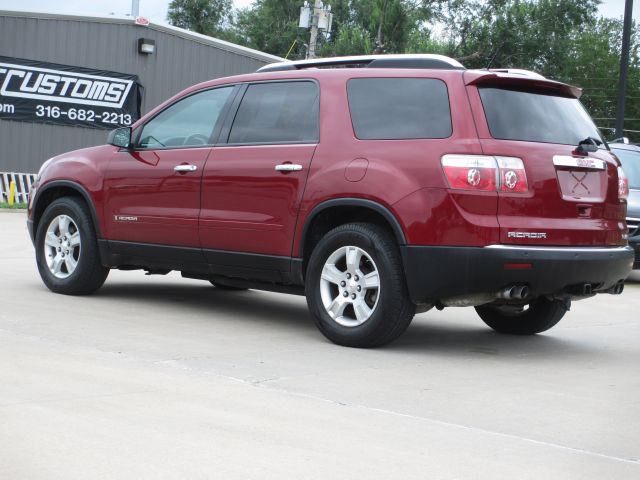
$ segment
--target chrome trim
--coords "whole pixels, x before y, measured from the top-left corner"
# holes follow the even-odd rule
[[[193,165],[178,165],[174,167],[174,171],[179,172],[190,172],[195,171],[197,170],[197,166]]]
[[[588,157],[574,157],[566,155],[555,155],[553,158],[553,162],[555,166],[570,167],[592,170],[606,170],[606,162],[602,160]]]
[[[607,252],[614,253],[618,251],[622,252],[625,251],[634,251],[631,247],[627,246],[611,247],[553,247],[531,246],[515,245],[496,244],[483,247],[483,248],[492,249],[510,250],[521,251],[558,251],[582,253],[597,252]]]
[[[296,164],[289,164],[285,163],[287,164],[280,164],[275,166],[275,170],[277,171],[286,172],[298,171],[302,170],[302,165]]]

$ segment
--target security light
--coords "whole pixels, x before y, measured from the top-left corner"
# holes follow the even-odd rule
[[[155,40],[143,38],[139,38],[138,41],[138,52],[141,54],[153,54],[155,51]]]

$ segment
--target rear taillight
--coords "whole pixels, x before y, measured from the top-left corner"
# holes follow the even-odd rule
[[[526,173],[523,162],[520,158],[508,157],[496,157],[500,171],[500,192],[519,193],[526,193],[528,190],[528,185]]]
[[[620,199],[627,199],[629,195],[629,180],[621,166],[617,168],[618,175],[618,194]]]
[[[498,191],[512,193],[526,193],[528,189],[526,173],[522,160],[514,157],[497,157],[481,155],[467,155],[447,154],[442,157],[441,161],[445,175],[449,184],[450,188],[481,191]]]
[[[495,159],[489,156],[471,155],[446,155],[442,157],[442,165],[450,187],[456,189],[465,189],[483,191],[496,191],[496,175],[497,165]]]

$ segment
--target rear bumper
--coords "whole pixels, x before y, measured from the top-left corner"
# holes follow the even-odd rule
[[[569,287],[586,283],[592,284],[595,291],[604,291],[627,277],[634,263],[634,250],[629,247],[576,248],[564,247],[525,247],[502,245],[494,245],[486,247],[458,247],[402,246],[401,250],[410,296],[415,303],[433,303],[448,298],[467,295],[493,293],[514,284],[527,285],[532,295],[543,295],[563,292]]]

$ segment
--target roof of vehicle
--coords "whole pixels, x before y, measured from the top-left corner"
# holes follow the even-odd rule
[[[463,72],[466,85],[484,84],[516,86],[542,90],[564,96],[576,98],[581,98],[582,89],[563,83],[548,79],[536,72],[520,69],[500,69],[466,70],[462,64],[453,58],[436,54],[398,54],[394,55],[374,55],[318,58],[303,60],[274,63],[262,67],[256,72],[261,74],[283,72],[332,70],[342,71],[344,75],[351,75],[354,69],[369,69],[374,68],[400,70],[409,69],[432,70],[444,71],[450,70]]]

